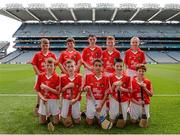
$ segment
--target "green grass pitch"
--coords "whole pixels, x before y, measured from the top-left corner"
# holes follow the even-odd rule
[[[180,77],[180,64],[160,64],[156,65],[148,65],[148,70],[146,75],[152,82],[154,89],[155,96],[151,98],[150,112],[151,116],[150,121],[150,127],[146,129],[142,129],[137,125],[133,125],[129,124],[123,129],[112,128],[111,130],[103,130],[96,126],[88,127],[82,120],[82,124],[71,129],[64,128],[61,124],[56,127],[55,133],[60,133],[87,134],[96,134],[100,133],[105,134],[109,134],[113,133],[115,134],[120,133],[130,134],[135,133],[144,134],[159,133],[157,134],[166,133],[180,133]],[[23,133],[27,133],[31,134],[35,133],[40,134],[48,133],[46,126],[38,125],[38,118],[33,115],[33,109],[35,105],[35,97],[33,96],[21,97],[9,95],[3,95],[6,94],[34,94],[33,90],[34,80],[34,73],[31,65],[5,65],[1,64],[0,67],[0,133],[12,134],[13,133],[19,134]],[[83,99],[81,107],[82,111],[85,107],[85,99]],[[59,72],[59,69],[56,70]]]

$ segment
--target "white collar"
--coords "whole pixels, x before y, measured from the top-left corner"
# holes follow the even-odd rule
[[[95,50],[95,47],[93,48],[90,47],[90,50],[93,51]]]
[[[54,75],[49,76],[49,77],[46,75],[45,75],[48,80]]]
[[[74,76],[72,77],[68,77],[69,80],[72,81],[76,78]]]
[[[115,52],[114,51],[110,52],[108,50],[108,54],[111,55]]]
[[[115,77],[119,80],[123,77],[122,74],[119,78],[116,74]]]
[[[98,80],[102,79],[102,75],[99,77],[98,78],[95,74],[95,78]]]

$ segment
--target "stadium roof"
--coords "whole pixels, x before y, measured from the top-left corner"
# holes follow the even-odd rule
[[[117,7],[110,3],[99,3],[95,6],[97,7],[92,7],[91,4],[87,3],[83,3],[75,4],[74,7],[70,7],[66,4],[62,3],[55,3],[50,5],[52,6],[48,7],[44,4],[38,3],[34,3],[30,4],[26,7],[25,8],[22,4],[14,3],[10,3],[12,4],[7,4],[6,7],[0,9],[0,14],[11,18],[22,22],[33,21],[41,22],[44,21],[67,22],[90,22],[95,23],[100,21],[109,22],[115,23],[123,21],[128,22],[140,21],[145,22],[150,22],[154,21],[167,22],[177,21],[179,24],[180,20],[180,5],[178,4],[166,4],[163,8],[162,6],[161,8],[159,4],[147,3],[149,4],[143,4],[142,7],[137,7],[137,5],[136,4],[128,3],[121,4]]]

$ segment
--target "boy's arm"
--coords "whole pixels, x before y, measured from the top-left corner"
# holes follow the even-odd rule
[[[50,87],[44,84],[41,84],[40,88],[41,86],[41,89],[44,89],[58,95],[59,94],[59,90],[58,92],[57,90]]]
[[[97,112],[100,112],[102,109],[106,101],[108,96],[108,92],[106,92],[102,101],[98,107],[96,109]]]
[[[67,72],[61,63],[58,63],[58,66],[63,73],[67,73]]]
[[[61,93],[65,92],[67,89],[72,88],[74,87],[74,83],[69,83],[61,89]]]
[[[47,102],[47,99],[39,92],[38,91],[38,95],[40,98],[41,99],[46,102]]]
[[[78,71],[80,68],[82,64],[82,62],[83,61],[79,60],[76,67],[75,71]]]
[[[154,92],[153,91],[152,85],[151,83],[150,90],[148,90],[146,86],[143,84],[143,86],[142,86],[144,91],[146,92],[148,96],[152,97]]]
[[[36,75],[39,75],[40,73],[40,72],[35,64],[34,66],[33,64],[33,68]]]
[[[120,90],[123,92],[129,92],[129,89],[123,88],[121,85]]]
[[[137,101],[133,98],[131,98],[131,101],[134,103],[138,105],[141,105],[145,102],[143,101],[138,101],[140,102]]]
[[[88,70],[92,71],[93,69],[93,67],[89,65],[84,61],[82,61],[82,62]]]

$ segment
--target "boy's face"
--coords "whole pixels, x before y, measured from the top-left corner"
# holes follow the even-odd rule
[[[94,45],[96,44],[96,39],[97,41],[96,37],[89,37],[88,40],[89,44]]]
[[[142,78],[143,77],[144,77],[145,70],[143,69],[138,69],[137,72],[137,76]]]
[[[107,47],[110,48],[114,48],[115,42],[116,41],[112,39],[108,39],[106,42]]]
[[[74,62],[73,62],[66,64],[66,69],[68,73],[73,73],[75,70],[75,66]]]
[[[48,61],[45,65],[47,72],[53,72],[55,67],[54,68],[54,63],[52,62],[53,63],[48,63]]]
[[[131,42],[131,48],[135,50],[138,48],[139,44],[139,40],[137,39],[132,39]]]
[[[47,44],[41,44],[41,49],[44,51],[48,51],[49,49],[49,43],[45,43]]]
[[[121,62],[117,62],[115,65],[115,71],[118,72],[122,71],[123,63]]]
[[[67,43],[67,48],[74,48],[74,42],[72,41],[68,42]]]
[[[102,70],[102,63],[100,62],[95,62],[94,65],[94,70],[96,73],[100,73]]]

